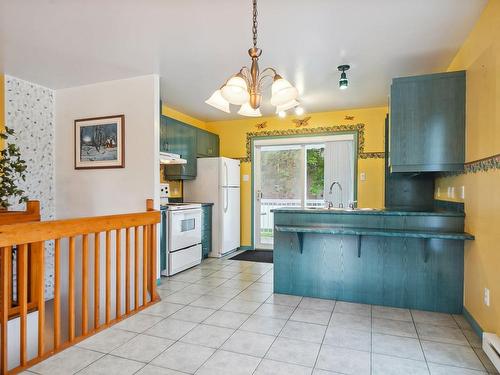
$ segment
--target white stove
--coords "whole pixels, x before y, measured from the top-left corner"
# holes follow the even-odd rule
[[[201,204],[197,203],[165,203],[167,204],[162,204],[161,207],[166,209],[169,210],[179,210],[194,209],[201,208]]]
[[[170,276],[201,263],[202,256],[201,237],[201,204],[193,203],[170,203],[161,206],[166,209],[167,215],[167,275]]]

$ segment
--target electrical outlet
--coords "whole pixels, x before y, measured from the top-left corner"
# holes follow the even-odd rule
[[[248,174],[244,174],[243,176],[243,180],[244,182],[248,182],[249,180],[249,175]]]
[[[362,181],[366,181],[366,174],[365,172],[361,172],[360,175],[360,180]]]
[[[488,308],[490,305],[490,292],[488,288],[484,288],[484,303]]]

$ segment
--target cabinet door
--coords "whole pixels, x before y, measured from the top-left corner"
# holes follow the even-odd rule
[[[175,165],[170,165],[165,167],[165,177],[172,179],[191,179],[196,177],[197,166],[196,159],[196,129],[171,118],[167,118],[167,137],[168,151],[174,153],[178,154],[183,158],[187,160],[187,164]]]
[[[465,157],[465,72],[453,72],[414,77],[394,79],[391,88],[390,155],[391,172],[417,172],[450,171],[462,170]]]
[[[219,139],[218,135],[199,129],[198,128],[197,141],[197,153],[198,157],[214,157],[219,156]]]
[[[219,136],[216,134],[209,133],[209,145],[208,150],[207,150],[210,157],[218,157],[219,155]]]
[[[202,130],[198,129],[197,140],[197,153],[198,157],[208,157],[208,153],[209,145],[210,140],[209,133]]]
[[[167,119],[165,116],[161,116],[160,119],[160,152],[168,152],[168,144]]]

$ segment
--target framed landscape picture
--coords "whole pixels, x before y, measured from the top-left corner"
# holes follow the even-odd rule
[[[125,116],[123,115],[110,116],[75,120],[75,169],[124,168],[125,164],[124,136]]]

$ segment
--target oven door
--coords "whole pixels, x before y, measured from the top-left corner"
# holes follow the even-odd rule
[[[172,252],[201,243],[201,208],[196,209],[176,210],[168,211],[169,217],[168,224],[169,228],[168,235],[168,243],[169,241],[168,251]]]

